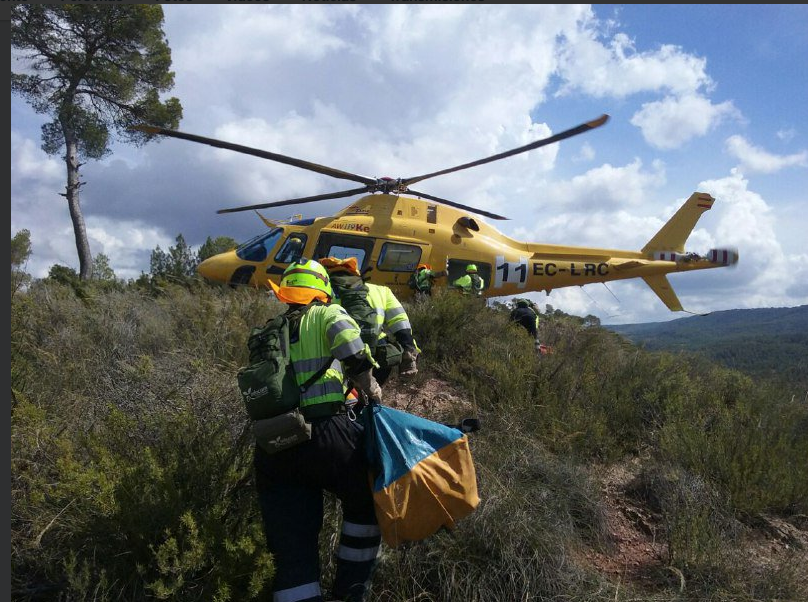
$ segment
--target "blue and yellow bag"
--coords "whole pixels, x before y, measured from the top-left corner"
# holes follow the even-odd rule
[[[371,404],[363,410],[368,458],[372,469],[371,478],[376,514],[383,540],[388,546],[395,547],[407,541],[418,541],[433,534],[443,527],[453,529],[457,521],[470,514],[479,504],[475,469],[472,459],[467,435],[458,429],[379,404]]]

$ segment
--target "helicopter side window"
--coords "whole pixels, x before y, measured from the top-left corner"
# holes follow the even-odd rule
[[[356,258],[358,266],[363,266],[365,259],[365,251],[360,248],[337,246],[332,246],[325,257],[333,257],[339,259],[346,259],[352,257]]]
[[[322,232],[317,243],[314,254],[314,259],[319,259],[325,257],[335,257],[339,259],[345,259],[351,257],[355,257],[360,270],[366,266],[367,260],[374,246],[375,239],[367,236],[360,236],[329,232]]]
[[[307,238],[306,234],[296,234],[289,235],[274,259],[278,263],[290,263],[296,261],[302,256],[305,246]]]
[[[447,277],[447,282],[452,283],[457,279],[466,274],[466,265],[473,264],[477,266],[477,273],[484,281],[483,289],[490,288],[492,283],[491,276],[492,271],[490,264],[485,263],[475,260],[471,260],[449,259],[447,263],[448,276]]]
[[[382,246],[379,255],[377,266],[380,270],[398,272],[413,272],[421,259],[422,250],[419,246],[399,243],[385,242]]]
[[[261,262],[265,260],[283,232],[283,228],[275,228],[246,242],[236,249],[236,254],[241,260],[256,262]]]

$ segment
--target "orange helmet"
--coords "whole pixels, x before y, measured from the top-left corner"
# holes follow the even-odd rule
[[[357,258],[351,257],[344,259],[339,259],[335,257],[326,257],[319,260],[320,264],[330,273],[344,271],[358,276],[361,275],[358,266]]]
[[[431,266],[429,264],[421,263],[417,265],[416,271],[420,271],[422,269],[426,269],[431,270]]]

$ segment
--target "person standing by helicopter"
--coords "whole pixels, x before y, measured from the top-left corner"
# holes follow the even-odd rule
[[[445,272],[434,272],[429,264],[422,263],[418,265],[408,281],[410,288],[415,291],[416,297],[421,296],[431,296],[435,279],[439,277],[445,276]]]
[[[323,490],[331,492],[341,501],[342,525],[331,598],[355,602],[363,600],[375,564],[381,540],[368,473],[369,467],[364,444],[365,436],[362,424],[347,413],[343,379],[343,369],[360,392],[377,402],[381,401],[381,388],[372,376],[372,362],[368,347],[361,339],[359,326],[340,305],[330,303],[333,295],[328,273],[318,262],[301,258],[285,269],[279,286],[270,281],[276,297],[292,309],[308,306],[290,348],[298,384],[325,362],[331,362],[328,368],[306,391],[300,410],[311,427],[311,439],[271,455],[256,444],[254,460],[258,497],[268,549],[276,562],[272,596],[275,602],[323,602],[320,581],[319,536],[323,521]]]
[[[452,283],[452,286],[461,291],[463,294],[468,295],[482,296],[482,290],[484,289],[485,285],[484,279],[477,274],[477,266],[474,264],[468,264],[466,267],[466,273]]]

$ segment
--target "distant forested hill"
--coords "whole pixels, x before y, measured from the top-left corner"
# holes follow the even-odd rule
[[[808,305],[795,307],[718,311],[705,316],[691,316],[667,322],[623,325],[603,325],[607,329],[618,333],[649,350],[685,351],[698,353],[758,378],[764,378],[788,385],[796,394],[808,392]]]

